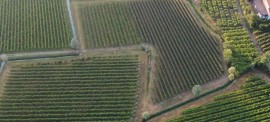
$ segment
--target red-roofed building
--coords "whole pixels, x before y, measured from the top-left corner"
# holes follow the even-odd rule
[[[269,19],[270,21],[270,0],[254,0],[253,3],[254,1],[254,6],[258,13],[256,14],[261,18]]]

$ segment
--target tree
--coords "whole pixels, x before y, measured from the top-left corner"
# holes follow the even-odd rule
[[[225,49],[223,52],[225,60],[228,62],[230,62],[230,61],[232,57],[232,53],[231,49]]]
[[[74,49],[78,49],[79,47],[79,43],[77,39],[75,38],[74,38],[71,40],[70,47]]]
[[[235,75],[236,74],[236,70],[235,67],[230,67],[228,70],[229,74],[231,74]]]
[[[145,120],[149,118],[150,116],[148,112],[144,112],[143,115],[143,117]]]
[[[235,77],[234,74],[230,74],[228,77],[231,82],[232,79],[233,81]]]
[[[2,54],[1,56],[0,54],[0,61],[6,62],[7,60],[8,62],[8,56],[6,54]]]
[[[202,90],[200,85],[195,85],[192,89],[192,93],[196,96],[200,95]]]
[[[270,52],[266,52],[265,54],[261,56],[260,61],[260,63],[265,64],[269,63],[270,61]]]

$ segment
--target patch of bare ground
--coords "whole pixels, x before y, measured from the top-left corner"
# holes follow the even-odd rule
[[[256,70],[255,71],[249,72],[241,76],[235,80],[234,80],[232,84],[231,84],[226,88],[211,94],[206,96],[206,97],[200,99],[191,103],[186,105],[179,108],[166,113],[159,116],[148,121],[151,122],[164,122],[177,117],[180,117],[182,112],[185,110],[195,107],[203,105],[213,101],[215,96],[230,92],[239,89],[242,84],[245,83],[246,79],[250,76],[252,75],[256,75],[267,81],[269,83],[270,83],[270,79],[267,75],[260,71]]]
[[[147,88],[147,63],[148,57],[146,53],[144,52],[143,51],[140,55],[140,67],[139,65],[140,69],[140,80],[138,88],[139,88],[138,93],[139,97],[138,99],[138,103],[136,111],[136,116],[135,114],[134,122],[137,122],[142,120],[143,119],[142,114],[144,110],[143,109],[145,105],[146,93],[145,95]]]

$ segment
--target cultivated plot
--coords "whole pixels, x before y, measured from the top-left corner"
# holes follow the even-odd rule
[[[246,82],[246,83],[241,86],[239,90],[232,92],[227,93],[216,97],[214,102],[201,106],[187,110],[183,112],[181,117],[175,119],[170,121],[171,122],[198,122],[221,121],[235,122],[236,121],[242,122],[257,121],[264,121],[266,122],[270,120],[270,100],[269,96],[270,90],[270,84],[268,84],[263,80],[257,77],[250,77]]]
[[[68,12],[67,7],[66,0],[0,0],[0,52],[12,52],[38,50],[68,48],[72,37],[70,23],[68,17]]]
[[[118,121],[132,121],[135,115],[138,98],[137,94],[139,79],[139,56],[136,55],[130,56],[91,57],[79,58],[70,60],[54,61],[40,63],[16,64],[11,64],[11,68],[8,74],[3,94],[0,100],[0,121]]]
[[[156,67],[155,79],[151,86],[152,100],[155,102],[159,102],[165,100],[193,87],[195,84],[203,84],[213,79],[218,77],[223,73],[222,58],[219,41],[215,38],[207,31],[198,24],[192,13],[184,1],[166,0],[145,0],[147,1],[137,0],[126,1],[124,0],[108,0],[104,1],[77,1],[77,7],[79,11],[80,19],[79,21],[81,26],[76,28],[83,28],[83,39],[87,48],[98,47],[105,47],[119,45],[139,43],[143,41],[154,45],[158,53],[158,57]]]
[[[135,19],[141,30],[145,41],[153,44],[156,48],[159,55],[159,58],[157,62],[157,71],[153,85],[154,85],[153,93],[152,97],[154,101],[159,102],[176,95],[191,88],[197,84],[203,84],[212,79],[219,77],[223,72],[221,53],[219,43],[219,41],[210,34],[197,23],[198,21],[192,15],[192,13],[183,1],[179,1],[171,0],[167,1],[163,0],[154,1],[142,1],[136,2],[134,1],[129,4],[135,17]]]
[[[81,27],[83,31],[82,33],[79,33],[79,38],[82,39],[86,48],[93,48],[108,47],[128,45],[142,43],[142,39],[139,33],[139,31],[133,19],[131,12],[128,7],[128,1],[89,1],[88,3],[84,2],[79,2],[78,6],[79,10],[80,19]]]

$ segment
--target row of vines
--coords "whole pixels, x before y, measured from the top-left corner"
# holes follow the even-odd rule
[[[225,40],[224,45],[224,49],[229,49],[233,52],[231,60],[228,61],[230,65],[236,67],[236,69],[240,74],[246,71],[251,65],[254,59],[258,57],[258,52],[254,45],[251,41],[248,35],[248,32],[242,27],[237,8],[236,0],[201,0],[202,8],[205,11],[209,13],[212,18],[216,21],[216,25],[220,28],[222,32],[222,36]]]
[[[231,92],[215,97],[214,101],[208,104],[201,106],[189,109],[183,112],[182,113],[181,117],[169,121],[172,122],[207,122],[214,121],[239,122],[262,121],[270,121],[270,96],[269,98],[270,90],[270,84],[268,84],[263,80],[255,76],[248,78],[245,84],[242,85],[239,90]]]
[[[127,5],[126,6],[127,2],[111,1],[92,1],[88,4],[85,4],[85,2],[79,4],[79,8],[82,26],[83,30],[82,39],[84,41],[86,48],[95,48],[106,47],[119,46],[135,44],[142,42],[142,39],[136,25],[132,19],[132,15]]]
[[[9,72],[4,90],[3,95],[0,101],[0,121],[93,121],[131,121],[135,115],[136,106],[138,97],[137,93],[139,77],[138,68],[139,60],[137,55],[132,56],[121,56],[99,57],[89,57],[53,62],[26,64],[13,64]]]
[[[51,49],[68,48],[70,41],[72,37],[70,23],[68,18],[68,14],[67,9],[66,0],[0,0],[0,17],[1,15],[0,24],[0,52],[14,52],[21,51],[40,50]]]
[[[220,76],[223,72],[222,59],[221,61],[222,56],[218,40],[202,27],[198,24],[196,19],[192,15],[189,6],[186,5],[185,1],[165,0],[132,0],[130,1],[122,0],[116,1],[94,1],[82,2],[78,1],[79,5],[80,17],[84,32],[83,36],[87,48],[104,47],[144,42],[152,44],[156,49],[158,54],[154,82],[152,83],[151,98],[154,103],[163,101],[179,94],[184,91],[188,90],[195,85],[205,83]]]
[[[258,43],[264,52],[266,52],[270,51],[270,33],[260,32],[261,31],[257,31],[254,33],[256,36],[256,38]]]
[[[184,1],[166,0],[150,0],[148,1],[134,1],[130,3],[131,9],[138,26],[139,26],[143,35],[145,41],[154,45],[159,55],[156,65],[157,65],[157,70],[153,85],[154,86],[152,100],[155,102],[163,101],[191,88],[195,85],[199,84],[203,84],[218,77],[223,73],[223,69],[219,41],[200,25],[197,22],[189,8]]]

